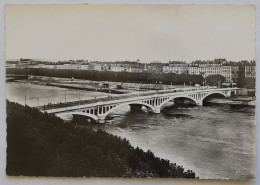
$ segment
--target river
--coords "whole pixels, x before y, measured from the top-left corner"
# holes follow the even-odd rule
[[[93,91],[79,90],[49,86],[34,84],[19,82],[7,82],[6,85],[6,98],[10,100],[11,101],[17,102],[23,105],[26,103],[26,105],[33,106],[38,106],[45,105],[49,103],[58,103],[68,101],[74,101],[103,96],[108,94],[106,93]]]
[[[128,139],[133,146],[137,146],[145,151],[149,149],[153,151],[156,156],[167,159],[174,163],[181,165],[186,169],[192,169],[200,178],[223,179],[236,179],[245,180],[254,177],[255,171],[255,107],[243,106],[235,107],[225,104],[208,104],[204,106],[170,105],[162,110],[162,114],[150,114],[144,109],[137,113],[130,112],[130,108],[127,106],[119,109],[110,114],[105,124],[96,125],[94,129],[101,129],[107,132]],[[6,84],[6,98],[10,100],[23,104],[25,103],[25,92],[27,104],[31,106],[41,105],[50,102],[54,103],[59,102],[64,102],[65,91],[66,89],[67,100],[78,100],[79,90],[68,89],[30,84],[12,82]],[[106,94],[100,92],[80,91],[81,99],[97,96],[101,96]],[[69,115],[60,114],[59,116],[65,119],[71,119]]]

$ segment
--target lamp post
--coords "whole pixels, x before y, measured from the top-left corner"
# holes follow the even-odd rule
[[[66,89],[65,91],[65,105],[66,103]]]
[[[79,107],[80,105],[80,90],[79,92]]]

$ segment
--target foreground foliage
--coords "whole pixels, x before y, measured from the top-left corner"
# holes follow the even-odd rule
[[[109,177],[163,177],[186,178],[195,178],[195,173],[189,170],[184,172],[183,167],[173,164],[166,160],[155,157],[153,153],[149,150],[145,153],[142,149],[132,147],[127,140],[107,133],[100,130],[94,132],[92,129],[76,125],[72,123],[66,123],[61,119],[51,114],[43,113],[34,108],[26,107],[7,101],[7,164],[6,171],[7,175],[44,176],[61,176],[78,177],[82,176]]]

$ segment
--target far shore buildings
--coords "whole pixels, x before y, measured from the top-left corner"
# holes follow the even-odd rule
[[[239,72],[239,66],[230,65],[226,64],[228,65],[223,64],[225,65],[221,66],[221,72],[220,74],[225,77],[226,81],[227,82],[231,83],[236,82],[238,82]]]
[[[239,80],[250,77],[254,79],[256,75],[255,68],[255,61],[250,61],[230,62],[223,59],[216,59],[212,61],[196,61],[189,63],[182,61],[170,61],[167,63],[154,62],[150,63],[145,63],[125,61],[119,62],[91,62],[83,60],[79,60],[59,61],[58,63],[48,62],[35,61],[31,59],[20,59],[20,61],[6,61],[6,68],[42,68],[46,69],[67,70],[79,70],[106,71],[119,72],[140,73],[144,72],[161,73],[170,73],[181,74],[200,75],[206,77],[212,75],[221,75],[225,77],[225,81],[229,83],[235,83]]]
[[[220,62],[216,62],[210,61],[206,62],[202,61],[194,61],[196,62],[192,62],[188,68],[189,74],[196,75],[203,75],[201,76],[205,77],[212,75],[216,75],[221,74],[221,67],[222,63]]]
[[[184,74],[187,74],[188,72],[188,64],[186,62],[174,61],[170,61],[169,64],[163,66],[163,72],[166,73]]]
[[[245,78],[250,77],[251,77],[255,78],[256,76],[255,66],[253,65],[248,65],[250,66],[245,66]]]

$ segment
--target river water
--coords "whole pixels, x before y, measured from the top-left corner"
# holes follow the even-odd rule
[[[97,97],[101,97],[102,96],[107,95],[107,93],[91,91],[79,90],[49,86],[34,84],[18,82],[7,82],[6,85],[6,98],[10,100],[11,101],[17,102],[23,105],[26,103],[26,105],[33,106],[38,106],[45,105],[49,103],[58,103],[67,101],[75,101]]]
[[[107,132],[128,139],[133,146],[137,146],[145,151],[149,149],[153,151],[156,156],[167,159],[174,163],[181,165],[186,169],[192,169],[200,178],[223,179],[235,179],[246,180],[254,177],[255,171],[255,107],[244,106],[236,107],[224,104],[208,104],[204,106],[199,106],[177,105],[170,104],[162,110],[161,114],[150,114],[144,109],[137,113],[130,112],[129,106],[122,107],[111,113],[107,119],[105,124],[97,125],[94,129],[101,129]],[[27,94],[27,104],[33,106],[50,102],[54,102],[64,101],[64,93],[65,89],[45,86],[13,82],[11,83],[6,83],[6,98],[19,103],[24,104],[25,100],[24,90]],[[80,91],[82,99],[105,94],[98,92]],[[78,98],[79,90],[74,90],[66,89],[68,94],[67,99],[71,101]],[[71,119],[71,115],[60,114],[59,116],[65,119]],[[40,97],[39,103],[35,99],[35,97]]]

